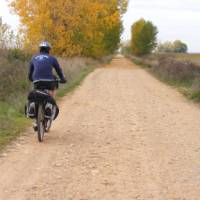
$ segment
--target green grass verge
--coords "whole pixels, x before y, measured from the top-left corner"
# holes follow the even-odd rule
[[[7,103],[8,102],[0,102],[0,151],[2,151],[7,144],[8,144],[15,139],[21,134],[22,134],[25,129],[29,126],[30,126],[32,121],[26,118],[25,117],[23,113],[25,101],[25,95],[20,95],[19,94],[20,98],[17,98],[14,102],[13,100]],[[83,68],[77,76],[67,84],[63,86],[62,85],[58,91],[58,97],[62,97],[66,95],[68,93],[72,91],[78,86],[79,86],[86,76],[90,73],[96,68],[92,66],[88,66],[88,67]]]
[[[19,111],[19,107],[18,110],[13,104],[2,102],[0,102],[0,128],[1,126],[0,133],[0,152],[3,148],[3,147],[11,141],[15,139],[19,136],[21,132],[23,132],[28,125],[30,125],[30,121],[24,117],[24,115]]]
[[[191,100],[197,103],[200,103],[200,92],[199,90],[195,91],[192,86],[193,85],[193,81],[189,80],[191,81],[184,81],[180,82],[180,81],[171,80],[163,79],[158,76],[154,73],[152,71],[148,70],[151,74],[159,80],[171,86],[176,89],[186,97],[190,100]]]
[[[192,87],[192,83],[190,82],[179,82],[166,80],[158,79],[165,83],[166,83],[171,86],[178,90],[181,93],[186,97],[191,100],[197,103],[200,103],[200,91],[194,91]]]

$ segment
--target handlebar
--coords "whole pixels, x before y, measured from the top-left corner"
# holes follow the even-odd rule
[[[68,81],[64,80],[59,80],[61,79],[55,81],[58,83],[63,84],[64,84]]]
[[[65,80],[58,79],[56,76],[55,81],[57,83],[65,84],[67,81]]]

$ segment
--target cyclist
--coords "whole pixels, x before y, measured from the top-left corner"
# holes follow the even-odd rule
[[[58,86],[57,81],[56,83],[56,78],[53,73],[53,68],[56,71],[60,79],[61,84],[62,83],[66,83],[66,79],[62,70],[56,58],[50,55],[51,46],[50,45],[47,41],[44,41],[40,43],[39,48],[39,54],[35,55],[32,59],[30,63],[29,73],[28,77],[31,82],[33,82],[35,91],[36,90],[48,90],[49,94],[53,97],[55,96],[55,92]],[[54,106],[56,106],[58,111],[58,108],[54,100],[54,105],[50,104],[52,103],[47,103],[45,108],[47,117],[52,117],[53,107]],[[28,116],[30,117],[34,117],[35,115],[35,106],[34,102],[29,102],[28,111]],[[59,110],[54,118],[58,115]]]

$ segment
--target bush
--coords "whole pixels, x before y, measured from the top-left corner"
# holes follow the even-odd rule
[[[8,50],[8,54],[7,56],[8,60],[12,62],[13,61],[19,60],[22,61],[26,61],[31,59],[31,55],[30,53],[26,53],[22,50],[18,49],[10,49]]]
[[[158,65],[153,65],[152,67],[152,71],[153,71],[157,74],[163,78],[171,81],[188,82],[193,82],[195,79],[200,77],[200,68],[199,66],[188,61],[178,61],[174,59],[166,57],[160,57],[158,61]]]
[[[8,100],[10,96],[14,96],[17,94],[23,94],[30,89],[30,85],[26,77],[27,77],[28,69],[27,64],[28,66],[27,60],[26,62],[24,57],[22,60],[18,59],[14,59],[14,57],[11,59],[9,59],[10,53],[12,51],[8,51],[5,53],[4,51],[4,56],[6,57],[1,57],[0,55],[0,101],[4,101]]]

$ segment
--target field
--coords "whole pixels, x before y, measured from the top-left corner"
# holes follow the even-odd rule
[[[193,54],[187,53],[189,54],[173,54],[175,57],[176,58],[179,60],[183,61],[187,61],[185,60],[189,61],[194,62],[192,63],[199,64],[200,66],[200,52],[198,55],[197,53],[195,54],[191,53]]]

